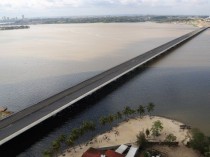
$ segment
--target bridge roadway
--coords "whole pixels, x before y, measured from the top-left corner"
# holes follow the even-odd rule
[[[0,146],[29,129],[54,115],[87,96],[91,94],[101,88],[116,80],[122,76],[128,73],[138,67],[173,48],[177,47],[178,45],[183,43],[204,31],[209,28],[202,28],[191,32],[173,40],[134,58],[125,62],[95,76],[68,89],[49,98],[43,101],[16,113],[9,117],[0,121]]]

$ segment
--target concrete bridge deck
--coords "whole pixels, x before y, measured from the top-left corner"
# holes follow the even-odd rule
[[[152,60],[171,49],[177,47],[181,44],[194,37],[209,28],[202,28],[197,30],[196,30],[173,40],[160,46],[134,58],[112,68],[93,77],[70,88],[47,99],[43,101],[16,113],[9,117],[0,121],[0,146],[17,136],[40,123],[45,120],[51,117],[80,100],[102,88],[138,67]]]

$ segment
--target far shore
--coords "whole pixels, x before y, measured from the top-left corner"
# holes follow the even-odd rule
[[[113,129],[109,131],[97,136],[92,139],[92,141],[89,141],[73,148],[70,148],[66,150],[59,156],[74,157],[81,157],[83,153],[89,149],[91,147],[96,148],[109,147],[128,143],[132,143],[135,144],[136,140],[136,135],[141,131],[145,133],[146,129],[150,129],[154,121],[160,120],[162,123],[164,128],[163,129],[160,136],[154,138],[151,134],[146,138],[150,141],[159,142],[164,140],[168,134],[172,133],[173,134],[177,137],[176,141],[179,142],[179,147],[175,148],[174,153],[172,157],[176,155],[183,155],[192,157],[196,157],[198,156],[197,152],[193,150],[186,147],[185,145],[190,139],[190,135],[189,130],[185,129],[180,129],[180,125],[184,125],[183,123],[170,119],[164,117],[156,116],[145,116],[141,118],[136,118],[130,119],[121,123],[117,126],[112,128]]]

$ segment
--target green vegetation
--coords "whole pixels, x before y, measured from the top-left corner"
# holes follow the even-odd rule
[[[150,153],[146,151],[144,153],[144,157],[150,157]]]
[[[145,136],[144,132],[138,132],[140,133],[136,136],[137,138],[137,145],[142,148],[143,147],[144,147],[147,142],[147,140]]]
[[[193,149],[197,150],[206,157],[210,157],[210,137],[205,136],[199,129],[192,129],[191,134],[192,132],[192,139],[189,141],[188,146],[192,147]]]
[[[48,157],[53,156],[54,153],[55,155],[59,153],[60,151],[61,146],[65,144],[66,145],[70,147],[73,147],[75,143],[76,139],[77,140],[85,134],[83,133],[87,133],[86,132],[95,130],[95,124],[91,121],[84,121],[80,127],[79,128],[75,128],[71,131],[70,135],[66,136],[67,135],[61,135],[55,140],[51,143],[51,147],[47,150],[44,151],[43,154],[44,157]]]
[[[51,150],[47,150],[43,151],[43,157],[51,157],[53,154]]]
[[[136,113],[136,111],[132,109],[128,106],[126,106],[123,111],[123,115],[124,114],[126,118]]]
[[[141,105],[140,104],[137,110],[137,111],[139,114],[141,118],[145,113],[145,107]]]
[[[151,127],[152,135],[155,136],[159,136],[161,131],[163,130],[162,122],[158,120],[158,121],[153,122],[152,129]]]
[[[155,105],[153,103],[149,103],[147,107],[147,111],[150,115],[151,117],[151,112],[155,111],[154,110]]]
[[[50,157],[60,153],[62,146],[67,146],[74,149],[74,146],[79,138],[81,138],[86,133],[90,131],[94,131],[96,128],[94,122],[90,121],[84,121],[81,125],[80,127],[72,129],[69,135],[61,135],[55,140],[51,143],[51,147],[43,152],[43,156],[46,157]],[[155,104],[149,103],[148,106],[142,106],[140,105],[137,109],[133,109],[128,106],[127,106],[120,112],[106,116],[102,116],[99,118],[99,122],[101,126],[103,126],[107,124],[111,125],[115,120],[121,120],[124,116],[126,120],[129,117],[133,116],[137,113],[142,117],[145,112],[145,108],[147,108],[148,113],[151,114],[151,113],[154,109]],[[145,134],[143,133],[139,133],[141,134],[137,135],[137,139],[139,139],[138,143],[142,145],[146,142]],[[147,128],[146,135],[148,136],[150,134],[148,129]]]
[[[195,16],[193,17],[197,19],[192,19],[192,16],[162,16],[156,15],[158,16],[152,15],[135,15],[131,16],[99,16],[79,17],[65,17],[59,18],[61,17],[55,18],[33,18],[25,20],[21,20],[13,21],[15,25],[21,25],[44,24],[51,24],[78,23],[112,23],[131,22],[143,22],[150,21],[160,23],[169,22],[186,23],[190,23],[195,22],[204,18],[206,18],[209,16]]]
[[[166,142],[175,142],[177,138],[175,135],[171,134],[170,134],[166,136],[165,141]]]
[[[115,119],[120,120],[122,119],[122,113],[121,112],[117,112],[115,115]]]

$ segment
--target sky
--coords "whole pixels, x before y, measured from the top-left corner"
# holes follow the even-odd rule
[[[210,15],[210,0],[0,0],[0,17],[4,16],[11,17],[21,17],[21,15],[25,15],[25,17],[55,17],[72,16],[95,15],[132,15],[136,14],[141,15]]]

